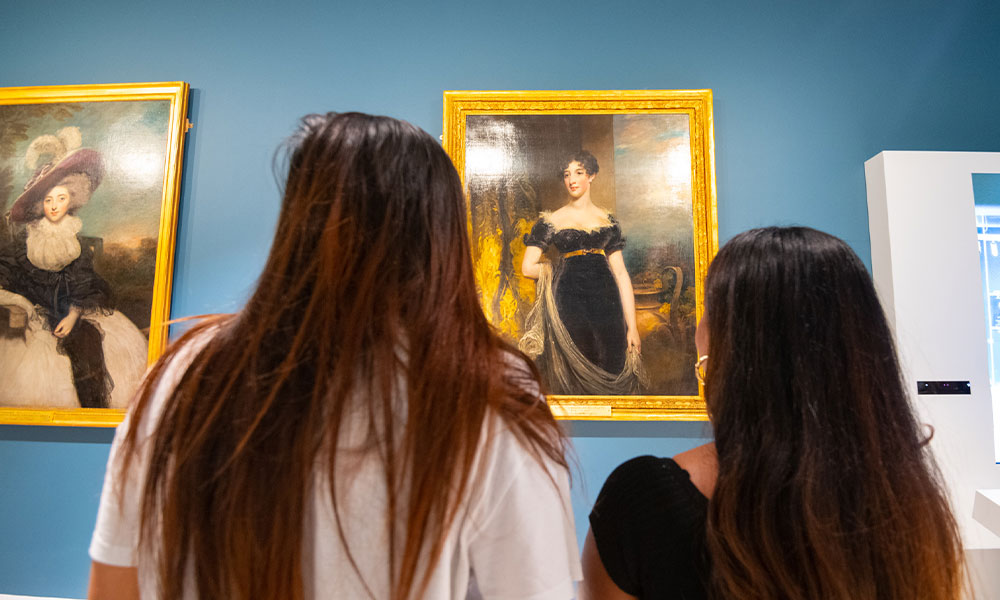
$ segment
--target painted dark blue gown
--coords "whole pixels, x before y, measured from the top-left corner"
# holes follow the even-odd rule
[[[27,256],[27,233],[22,229],[10,242],[0,245],[0,287],[23,296],[34,305],[45,320],[49,331],[54,330],[61,320],[68,315],[72,305],[84,311],[110,311],[111,288],[94,270],[92,252],[82,243],[82,252],[78,258],[58,271],[40,269],[31,263]],[[109,406],[110,395],[114,385],[106,367],[102,343],[104,334],[94,325],[81,317],[69,334],[58,341],[58,350],[70,358],[74,385],[81,406],[85,408],[104,408]]]
[[[558,264],[553,277],[553,292],[560,317],[575,345],[591,363],[612,374],[621,372],[625,364],[627,347],[625,322],[619,289],[607,259],[608,254],[624,249],[625,241],[619,224],[612,216],[608,225],[592,231],[573,229],[556,230],[546,218],[539,219],[525,238],[525,244],[545,250],[552,244],[565,257]],[[572,254],[582,250],[603,250],[603,254],[599,253]],[[566,391],[562,393],[581,393]]]

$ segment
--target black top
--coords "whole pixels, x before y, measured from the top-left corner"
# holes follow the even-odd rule
[[[708,501],[691,482],[689,474],[672,459],[641,456],[623,463],[609,477],[602,489],[590,515],[591,528],[602,563],[614,583],[626,593],[642,598],[706,599],[709,566],[705,545],[705,531]]]
[[[535,246],[540,248],[544,251],[550,244],[554,244],[561,254],[586,249],[603,249],[607,255],[625,248],[625,240],[620,225],[614,217],[609,215],[610,224],[592,231],[587,231],[569,228],[556,231],[555,227],[543,217],[537,221],[530,232],[524,236],[524,241],[527,246]]]

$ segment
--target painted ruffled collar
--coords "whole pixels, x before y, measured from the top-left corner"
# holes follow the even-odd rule
[[[27,259],[37,268],[49,271],[59,271],[78,258],[81,253],[81,247],[77,235],[82,227],[82,222],[79,218],[72,215],[66,215],[58,223],[53,223],[46,218],[37,219],[26,226],[27,234]]]

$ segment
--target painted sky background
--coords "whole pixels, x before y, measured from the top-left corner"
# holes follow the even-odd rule
[[[649,247],[670,242],[681,242],[693,249],[693,234],[691,158],[689,118],[687,114],[629,114],[614,116],[615,185],[617,198],[617,216],[630,240],[626,259]]]
[[[157,238],[162,197],[169,110],[169,101],[94,102],[74,104],[80,109],[70,119],[62,120],[47,116],[38,119],[27,132],[30,139],[18,143],[14,157],[0,160],[0,167],[13,167],[14,191],[8,201],[10,206],[32,174],[25,163],[25,153],[32,140],[41,135],[54,134],[63,127],[76,126],[81,130],[82,147],[96,149],[102,154],[105,168],[104,178],[87,205],[77,212],[83,223],[82,235],[102,237],[105,244],[121,244],[133,247],[143,237]]]

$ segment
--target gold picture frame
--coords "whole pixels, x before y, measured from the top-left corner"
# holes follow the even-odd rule
[[[69,188],[69,215],[75,217],[80,247],[73,262],[61,267],[59,262],[41,267],[59,275],[85,259],[96,286],[109,292],[96,305],[80,309],[68,335],[58,329],[63,323],[36,300],[32,309],[29,292],[12,296],[18,302],[0,309],[0,358],[16,356],[18,342],[26,349],[16,379],[32,392],[16,396],[20,387],[0,398],[0,424],[87,426],[114,427],[122,421],[125,404],[146,367],[160,357],[167,344],[176,231],[185,133],[192,126],[187,119],[188,83],[162,82],[0,88],[0,262],[0,277],[27,278],[24,272],[40,264],[30,257],[32,267],[17,268],[25,260],[27,241],[30,226],[46,227],[48,201],[41,198]],[[98,332],[99,364],[85,350],[67,351],[57,333],[67,339],[90,318]],[[37,382],[61,391],[46,395],[47,388],[32,388],[33,360],[45,353],[61,367]],[[98,364],[105,385],[94,395],[80,383],[89,376],[83,364]],[[70,183],[52,183],[75,169],[90,182],[85,195],[73,192]],[[86,397],[93,404],[112,408],[66,406]],[[71,371],[68,388],[64,372],[67,366]],[[87,200],[73,204],[74,193]]]
[[[546,178],[582,162],[566,161],[566,153],[586,150],[594,166],[587,189],[604,198],[592,204],[608,213],[609,231],[616,227],[635,243],[631,251],[626,240],[622,255],[636,300],[634,325],[624,328],[640,332],[643,361],[646,377],[627,394],[552,393],[548,399],[557,418],[592,420],[705,420],[707,416],[701,386],[694,377],[694,328],[704,309],[703,282],[708,265],[718,248],[712,105],[712,90],[635,90],[627,91],[444,91],[442,142],[460,174],[468,203],[469,229],[477,282],[485,312],[495,327],[513,343],[526,340],[525,329],[535,305],[534,283],[516,269],[531,244],[553,255],[553,270],[581,250],[557,254],[547,242],[538,242],[537,231],[562,231],[552,224],[535,229],[577,191]],[[614,269],[611,250],[603,269]],[[550,313],[558,305],[548,300]],[[618,306],[625,306],[625,291]]]

